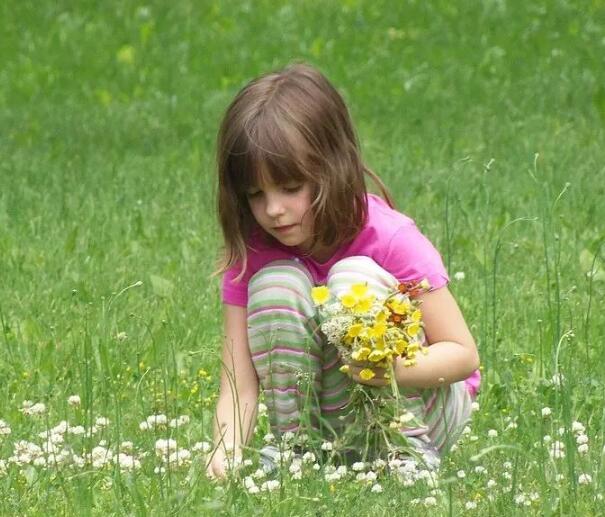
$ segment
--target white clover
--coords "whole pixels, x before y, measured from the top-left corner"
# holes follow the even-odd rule
[[[68,405],[72,406],[73,407],[79,407],[81,404],[81,399],[79,395],[72,395],[68,397],[67,401]]]
[[[380,458],[379,458],[375,460],[372,465],[372,468],[376,470],[380,470],[384,468],[387,464],[385,461]]]
[[[187,415],[181,415],[177,418],[171,420],[169,424],[171,428],[176,428],[181,427],[187,425],[190,421],[190,417]]]
[[[588,444],[580,444],[577,449],[579,454],[585,454],[588,452],[589,448]]]
[[[302,459],[304,463],[311,463],[315,462],[316,458],[314,453],[310,451],[308,451],[303,454]]]
[[[264,469],[260,468],[259,467],[252,475],[252,477],[256,479],[263,479],[265,476],[266,478],[266,473]]]
[[[464,479],[466,476],[466,474],[464,470],[458,470],[456,474],[456,476],[460,479]]]
[[[467,501],[465,504],[465,509],[468,510],[473,510],[477,508],[477,503],[474,501]]]
[[[464,280],[465,278],[465,272],[461,271],[459,271],[454,274],[454,279],[458,281]]]
[[[368,471],[366,474],[366,481],[371,482],[375,481],[377,479],[377,475],[376,473],[372,471]]]
[[[253,478],[249,476],[246,476],[244,479],[244,486],[246,489],[250,489],[251,487],[256,486],[256,484]]]
[[[280,482],[277,480],[270,480],[266,481],[262,484],[260,489],[263,491],[272,491],[278,489],[280,486]]]
[[[264,403],[260,402],[259,401],[257,411],[258,415],[262,417],[267,415],[268,408],[267,407]]]
[[[478,474],[484,474],[488,471],[487,470],[484,466],[479,465],[474,468],[474,472]]]
[[[358,472],[364,471],[366,466],[364,462],[355,462],[351,467],[353,471]]]
[[[494,438],[498,436],[498,434],[497,430],[493,429],[488,430],[488,434],[487,432],[489,438]]]
[[[192,449],[194,452],[198,452],[207,453],[211,451],[213,447],[210,443],[206,441],[201,441],[203,442],[197,442],[193,445]]]
[[[361,472],[357,474],[355,478],[357,482],[362,482],[366,481],[366,474],[363,472]]]
[[[150,429],[150,427],[146,420],[144,421],[139,423],[139,429],[142,431],[146,431]]]
[[[436,498],[432,496],[429,496],[425,498],[423,502],[425,506],[429,507],[430,506],[436,506],[437,503],[437,499]]]
[[[10,435],[12,431],[10,427],[4,420],[0,420],[0,436],[6,436]]]
[[[327,451],[331,451],[333,450],[333,446],[332,442],[326,441],[324,441],[321,445],[321,450]]]
[[[572,432],[580,434],[583,434],[585,431],[585,427],[582,423],[578,421],[574,421],[572,424]]]
[[[291,441],[295,438],[295,434],[289,430],[282,435],[282,441],[286,442],[290,442]]]
[[[462,431],[463,436],[464,435],[468,435],[472,433],[471,428],[469,426],[465,426]]]
[[[578,479],[578,483],[582,485],[592,484],[592,478],[590,474],[583,473],[579,475]]]
[[[258,494],[260,491],[259,487],[255,486],[251,486],[251,487],[247,489],[249,494]]]
[[[587,444],[589,441],[588,436],[584,434],[578,434],[576,438],[576,442],[578,445]]]
[[[98,427],[107,427],[110,423],[109,419],[105,417],[101,416],[102,417],[98,417],[95,421],[95,425]]]
[[[46,413],[46,405],[41,402],[35,404],[30,401],[24,401],[20,410],[24,415],[31,416],[37,416]]]
[[[158,439],[155,444],[155,451],[158,456],[167,456],[171,453],[177,449],[177,442],[173,439]]]
[[[263,441],[268,444],[272,443],[275,441],[275,437],[272,433],[268,433],[263,437]]]
[[[147,417],[146,422],[149,429],[156,427],[164,426],[168,425],[168,417],[164,414],[155,414]]]
[[[471,410],[474,412],[478,411],[480,408],[480,406],[478,402],[474,401],[471,405]]]
[[[125,471],[131,471],[139,469],[141,465],[140,461],[134,457],[125,453],[120,453],[112,457],[113,463],[119,466],[120,470]]]
[[[542,417],[547,417],[552,415],[552,410],[548,407],[544,407],[541,411]]]
[[[489,489],[493,488],[497,486],[497,482],[495,480],[491,479],[489,479],[486,485],[488,489]]]
[[[68,432],[68,433],[73,435],[76,436],[80,436],[85,434],[85,428],[82,426],[72,426],[74,427],[69,427]]]
[[[189,465],[191,462],[191,452],[187,449],[182,448],[168,455],[167,462],[170,466],[175,466],[179,467]]]
[[[552,437],[549,435],[545,435],[543,438],[543,443],[546,444],[551,443],[552,441]]]
[[[376,493],[382,493],[383,491],[383,489],[381,485],[377,483],[373,485],[371,489],[371,492]]]
[[[561,459],[565,457],[565,446],[564,442],[556,441],[551,444],[551,446],[549,452],[551,458],[556,459]]]

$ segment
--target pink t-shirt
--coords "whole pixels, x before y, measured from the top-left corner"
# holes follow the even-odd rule
[[[322,263],[302,254],[295,248],[285,246],[278,243],[270,244],[257,235],[252,238],[248,247],[248,267],[240,282],[234,282],[242,267],[234,266],[223,275],[222,290],[222,299],[224,303],[242,306],[247,306],[247,290],[249,279],[266,264],[275,260],[296,259],[306,266],[314,278],[316,285],[325,283],[327,275],[333,264],[344,258],[352,256],[368,256],[402,282],[415,281],[426,278],[434,290],[447,284],[449,279],[440,255],[431,243],[419,230],[412,219],[388,206],[384,199],[368,193],[368,218],[364,227],[354,240],[338,249],[328,261]]]
[[[402,282],[418,281],[426,278],[433,290],[444,286],[450,281],[440,255],[433,245],[420,231],[412,219],[392,208],[382,198],[368,193],[368,218],[362,230],[352,241],[338,249],[327,262],[319,262],[295,249],[278,243],[270,244],[259,235],[253,236],[248,246],[248,263],[246,271],[239,282],[233,281],[241,271],[241,266],[234,266],[225,272],[222,282],[222,301],[227,304],[247,307],[248,293],[248,282],[253,275],[267,264],[275,260],[296,259],[306,266],[312,275],[316,285],[325,283],[330,269],[337,261],[350,256],[368,256]],[[478,370],[465,381],[472,394],[476,394],[480,377]]]

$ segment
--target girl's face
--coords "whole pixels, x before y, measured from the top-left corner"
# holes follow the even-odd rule
[[[311,245],[313,232],[313,225],[312,214],[310,209],[312,201],[312,187],[307,181],[293,181],[279,185],[272,182],[266,182],[250,188],[247,192],[247,197],[251,211],[256,221],[263,230],[286,246],[295,246],[304,251],[308,251]]]

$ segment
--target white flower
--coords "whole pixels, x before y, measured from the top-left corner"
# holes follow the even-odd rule
[[[478,402],[474,401],[471,405],[471,410],[474,412],[478,411],[480,408],[480,406]]]
[[[370,471],[366,473],[366,481],[375,481],[377,478],[376,472]]]
[[[436,498],[432,496],[431,496],[424,498],[424,505],[427,506],[436,506],[437,502]]]
[[[363,462],[355,462],[351,467],[353,471],[360,472],[365,470],[365,463]]]
[[[20,410],[24,415],[31,416],[35,416],[43,414],[46,412],[46,408],[45,404],[40,402],[35,404],[30,401],[24,401],[21,409]]]
[[[507,470],[510,470],[512,467],[512,463],[509,461],[507,461],[503,463],[503,468]]]
[[[465,471],[463,470],[459,470],[456,475],[460,479],[464,479],[466,476]]]
[[[468,510],[472,510],[477,508],[477,503],[473,501],[467,501],[465,504],[465,508]]]
[[[321,467],[318,463],[314,463],[312,466],[312,468],[314,471],[318,471],[322,468]]]
[[[84,435],[85,433],[85,428],[82,426],[76,426],[72,427],[69,427],[68,432],[68,433],[73,435],[76,436]]]
[[[332,442],[326,441],[321,444],[321,449],[325,451],[331,451],[333,450],[333,446]]]
[[[187,415],[182,415],[177,418],[170,421],[169,426],[172,428],[176,428],[181,427],[189,423],[191,418]]]
[[[150,429],[154,427],[161,426],[167,426],[168,422],[167,416],[164,414],[156,414],[146,417],[147,428]]]
[[[98,417],[95,422],[95,425],[99,427],[106,427],[108,426],[110,422],[108,418],[104,417]]]
[[[362,482],[366,481],[366,474],[363,472],[361,472],[357,474],[355,478],[357,482]]]
[[[556,387],[560,387],[564,379],[565,379],[563,375],[559,373],[555,373],[551,379],[551,384]]]
[[[454,279],[458,281],[466,279],[465,278],[465,274],[463,271],[459,271],[454,274]]]
[[[543,443],[547,444],[551,442],[552,442],[552,437],[549,435],[545,435],[543,438]]]
[[[488,437],[490,438],[494,438],[498,436],[498,434],[497,430],[493,429],[490,429],[488,432]]]
[[[542,417],[547,417],[551,415],[552,414],[552,410],[548,407],[543,407],[541,411]]]
[[[489,489],[493,488],[497,486],[497,482],[495,480],[491,479],[487,481],[487,488]]]
[[[180,449],[168,455],[167,463],[172,466],[176,466],[179,467],[185,465],[189,465],[191,461],[191,452],[186,449]]]
[[[177,442],[173,439],[158,439],[155,444],[155,451],[158,456],[166,456],[177,449]]]
[[[578,453],[582,454],[586,454],[588,452],[589,448],[588,444],[582,444],[578,446]]]
[[[371,492],[376,493],[382,493],[383,491],[383,489],[381,485],[377,483],[373,485],[371,489]]]
[[[576,442],[578,445],[587,444],[589,440],[587,435],[583,434],[579,434],[576,438]]]
[[[6,421],[0,420],[0,421],[0,436],[6,436],[12,433],[10,426],[5,422]]]
[[[559,474],[556,475],[555,478],[556,481],[559,482],[563,481],[565,479],[564,475],[559,473]]]
[[[126,332],[121,331],[116,334],[116,340],[121,341],[125,341],[127,338],[128,337]]]
[[[124,451],[125,452],[132,452],[134,445],[132,441],[123,441],[120,445],[120,450]]]
[[[261,486],[261,490],[264,491],[272,491],[280,487],[280,482],[277,480],[269,480],[264,482]]]
[[[381,470],[382,469],[386,466],[386,462],[383,460],[379,458],[373,462],[373,469],[377,470]]]
[[[246,476],[244,479],[244,486],[246,489],[250,489],[251,487],[256,486],[256,484],[254,480],[251,476]]]
[[[260,402],[259,404],[258,402],[258,408],[257,410],[258,416],[266,416],[268,408],[267,407],[264,403]]]
[[[303,462],[308,463],[314,463],[316,458],[313,452],[308,451],[304,453],[302,457]]]
[[[579,475],[578,479],[578,483],[582,485],[584,485],[592,483],[592,478],[589,474],[583,473]]]
[[[252,487],[248,488],[248,493],[251,494],[258,494],[260,490],[257,486],[250,486]]]
[[[163,474],[166,472],[166,468],[163,466],[156,466],[154,469],[154,474]]]
[[[67,401],[70,406],[76,407],[80,406],[81,402],[80,396],[78,395],[72,395],[68,397]]]
[[[471,428],[469,426],[465,426],[462,431],[462,434],[465,435],[469,435],[471,432]]]
[[[574,421],[572,424],[572,431],[575,433],[582,434],[585,432],[585,428],[583,424],[582,423],[578,421]]]
[[[295,438],[295,434],[289,430],[282,435],[282,439],[284,442],[288,442],[294,439]]]
[[[131,471],[137,469],[139,469],[141,465],[139,460],[130,455],[124,453],[120,453],[113,457],[114,464],[118,465],[121,470],[126,471]]]
[[[264,442],[270,444],[268,443],[272,443],[275,439],[275,436],[271,433],[267,433],[263,438]]]
[[[484,466],[479,465],[475,467],[474,471],[478,474],[484,474],[488,471],[487,470]]]
[[[556,459],[561,459],[565,457],[565,445],[564,443],[559,441],[554,441],[556,442],[553,442],[549,451],[551,458]]]
[[[139,423],[139,429],[142,431],[146,431],[150,429],[150,427],[147,421],[142,421],[144,422]]]
[[[195,452],[209,453],[212,449],[212,445],[208,442],[204,441],[202,442],[197,442],[193,445],[192,450]]]

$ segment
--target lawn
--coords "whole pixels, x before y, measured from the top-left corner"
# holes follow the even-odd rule
[[[0,4],[0,512],[4,515],[407,515],[602,515],[604,504],[605,302],[605,1],[416,1],[162,1],[46,2],[8,0]],[[251,77],[301,59],[320,68],[344,95],[357,128],[365,160],[388,184],[400,210],[411,216],[442,253],[455,295],[478,342],[484,380],[470,427],[444,463],[438,479],[424,475],[404,479],[378,471],[378,479],[305,463],[301,480],[286,463],[278,473],[262,479],[254,454],[240,472],[221,484],[206,479],[204,471],[220,367],[221,328],[219,278],[212,276],[222,245],[215,209],[215,138],[221,116],[233,96]],[[254,445],[261,445],[268,421],[261,417]],[[164,452],[188,451],[167,464]]]

